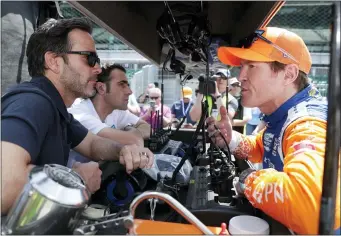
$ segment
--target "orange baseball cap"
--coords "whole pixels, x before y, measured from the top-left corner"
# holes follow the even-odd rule
[[[262,29],[258,30],[252,35],[243,40],[241,47],[219,47],[217,53],[219,59],[222,63],[233,66],[240,66],[241,59],[260,62],[271,62],[276,61],[285,64],[297,64],[300,70],[308,74],[310,70],[312,62],[310,54],[308,49],[301,37],[296,34],[285,29],[273,27],[267,27]],[[248,42],[249,46],[246,42]]]

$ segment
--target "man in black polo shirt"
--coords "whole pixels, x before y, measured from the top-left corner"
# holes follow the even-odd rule
[[[2,124],[1,131],[2,161],[2,206],[1,213],[6,214],[27,181],[28,174],[34,165],[42,165],[52,163],[66,165],[71,148],[95,161],[106,160],[118,160],[126,166],[127,173],[137,168],[150,167],[153,162],[153,154],[148,149],[134,145],[121,146],[108,139],[102,138],[91,133],[70,115],[67,110],[77,97],[87,97],[93,94],[97,76],[101,71],[98,57],[96,53],[94,41],[91,35],[91,22],[83,18],[76,18],[72,19],[58,20],[51,19],[44,24],[30,37],[27,48],[28,70],[32,80],[21,84],[11,89],[2,98]],[[92,162],[88,164],[79,164],[74,168],[83,178],[90,191],[94,192],[100,187],[101,173],[96,162]]]

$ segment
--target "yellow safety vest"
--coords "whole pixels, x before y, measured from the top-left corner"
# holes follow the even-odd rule
[[[211,116],[213,107],[213,100],[212,96],[205,96],[203,101],[205,101],[205,99],[207,99],[208,105],[208,116]],[[225,108],[226,106],[226,95],[225,93],[222,97],[222,104]],[[219,121],[221,118],[219,111],[218,112],[217,120]]]

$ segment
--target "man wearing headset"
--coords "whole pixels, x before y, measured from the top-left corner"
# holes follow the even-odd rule
[[[252,162],[262,164],[262,170],[248,169],[241,173],[236,189],[239,194],[244,195],[253,205],[298,234],[317,234],[322,184],[326,136],[327,104],[322,98],[317,90],[311,85],[307,76],[310,70],[312,62],[310,54],[303,40],[297,35],[284,29],[269,27],[257,31],[249,37],[243,40],[238,47],[219,47],[218,52],[218,58],[225,64],[241,67],[239,78],[242,89],[242,105],[248,107],[259,107],[264,116],[266,128],[255,136],[245,136],[231,129],[231,119],[227,116],[225,107],[220,108],[221,121],[216,121],[211,117],[207,119],[209,136],[216,136],[215,143],[221,147],[225,147],[225,141],[227,142],[231,151],[237,158],[248,159]],[[340,178],[338,180],[334,228],[336,234],[340,234]]]

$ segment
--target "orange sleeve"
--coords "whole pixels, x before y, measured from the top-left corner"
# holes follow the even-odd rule
[[[238,143],[237,147],[233,150],[233,154],[238,158],[243,159],[247,159],[254,163],[261,163],[263,157],[264,151],[262,143],[262,138],[264,130],[260,132],[255,136],[248,135],[248,136],[243,135],[237,132],[234,132],[234,135],[236,135],[236,142]]]
[[[284,165],[283,172],[279,172],[273,169],[265,169],[252,173],[245,181],[245,195],[252,204],[273,218],[299,234],[317,234],[322,190],[323,171],[325,146],[326,128],[326,122],[309,117],[310,118],[301,118],[289,125],[285,132],[283,139]],[[335,229],[340,228],[340,162],[338,173],[339,177],[337,189],[336,207],[335,216]]]

